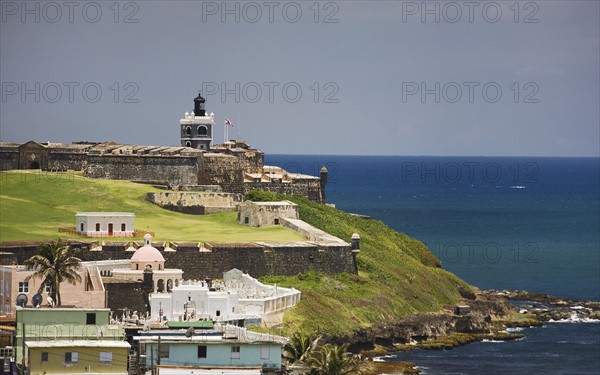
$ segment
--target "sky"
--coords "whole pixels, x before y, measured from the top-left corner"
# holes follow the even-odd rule
[[[42,142],[105,141],[149,145],[179,145],[179,119],[193,108],[193,98],[202,90],[207,111],[215,114],[214,144],[223,142],[225,117],[234,123],[228,138],[239,138],[270,154],[492,156],[600,156],[600,1],[318,1],[1,1],[0,40],[0,140],[18,142],[33,140]]]

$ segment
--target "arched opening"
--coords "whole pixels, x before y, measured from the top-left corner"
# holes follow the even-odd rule
[[[168,281],[167,279],[167,292],[171,292],[173,288],[173,280],[169,279]]]
[[[187,135],[191,135],[191,126],[190,128],[189,126],[185,128],[185,134]]]
[[[206,136],[207,134],[207,127],[205,126],[198,126],[197,131],[198,131],[198,135],[202,136]]]
[[[40,169],[40,167],[39,162],[35,161],[32,161],[30,164],[29,169]]]
[[[163,279],[159,279],[157,282],[157,292],[160,293],[164,292],[165,290],[165,284]]]
[[[191,142],[189,141],[186,142],[186,147],[191,147]]]

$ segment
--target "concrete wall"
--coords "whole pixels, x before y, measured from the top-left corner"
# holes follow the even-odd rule
[[[225,193],[213,192],[209,193],[201,192],[190,192],[170,191],[168,192],[149,192],[146,196],[147,200],[161,207],[172,211],[181,212],[189,214],[208,214],[220,212],[233,211],[237,210],[237,205],[241,202],[243,198],[241,194]]]
[[[137,181],[173,185],[194,185],[199,183],[197,177],[198,173],[197,157],[193,156],[166,156],[144,155],[123,155],[105,154],[103,155],[88,155],[87,165],[84,171],[85,177],[95,178]]]
[[[290,276],[310,270],[314,270],[328,274],[349,273],[357,273],[353,255],[350,246],[319,244],[312,242],[274,243],[205,243],[202,249],[198,243],[181,243],[171,242],[170,247],[177,251],[164,251],[164,247],[155,246],[163,255],[166,261],[165,267],[183,270],[185,279],[221,278],[223,272],[236,268],[255,277],[267,275],[283,275]],[[130,246],[127,242],[121,243],[109,243],[97,252],[83,249],[76,255],[85,261],[116,259],[130,259],[133,253],[125,250]],[[26,253],[35,254],[36,247],[19,246],[14,248],[5,247],[1,250],[9,253],[13,248],[20,254]]]

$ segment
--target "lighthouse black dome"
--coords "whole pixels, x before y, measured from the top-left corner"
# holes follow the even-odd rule
[[[205,103],[205,98],[202,97],[200,93],[199,93],[197,97],[194,99],[194,103]]]
[[[197,116],[205,116],[206,113],[204,108],[205,98],[202,97],[200,93],[199,93],[197,97],[194,100],[194,114]]]

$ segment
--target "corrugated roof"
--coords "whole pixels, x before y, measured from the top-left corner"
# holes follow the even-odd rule
[[[62,347],[90,347],[113,348],[130,348],[130,344],[125,341],[103,340],[37,340],[33,341],[26,341],[26,346],[30,348],[39,348]]]
[[[171,367],[158,367],[158,375],[262,375],[262,368],[193,368]]]

